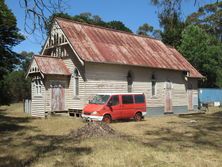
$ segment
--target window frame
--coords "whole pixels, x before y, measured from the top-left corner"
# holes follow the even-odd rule
[[[133,95],[122,95],[122,104],[124,105],[135,104]],[[124,103],[124,98],[125,96],[129,96],[132,97],[132,103]]]
[[[116,106],[120,104],[120,100],[119,95],[113,95],[108,102],[109,104],[109,101],[112,101],[112,106]],[[113,104],[113,98],[116,97],[118,98],[118,103],[114,105]]]
[[[157,95],[157,88],[156,84],[157,84],[156,80],[151,80],[151,97],[156,97]]]
[[[76,67],[73,72],[73,94],[74,98],[78,98],[79,96],[79,75],[80,77],[78,69]]]
[[[42,91],[42,86],[43,84],[41,79],[36,79],[33,81],[34,93],[34,97],[42,97],[43,96]]]
[[[128,93],[132,93],[133,91],[133,75],[131,71],[128,71],[127,75],[126,79],[127,77],[127,91]]]
[[[145,96],[143,95],[137,94],[139,95],[134,95],[134,103],[136,104],[141,104],[145,103]],[[143,98],[143,102],[139,102],[139,103],[136,101],[136,96],[142,96]]]

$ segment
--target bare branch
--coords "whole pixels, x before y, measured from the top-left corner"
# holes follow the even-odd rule
[[[24,9],[25,13],[25,21],[24,26],[25,32],[29,34],[33,34],[37,31],[41,31],[42,37],[43,37],[46,32],[46,30],[45,30],[49,16],[54,15],[52,14],[58,13],[67,9],[65,1],[67,0],[50,0],[46,1],[42,0],[19,0],[20,6]]]

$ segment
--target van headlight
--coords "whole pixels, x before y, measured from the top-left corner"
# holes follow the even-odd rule
[[[92,112],[93,115],[98,114],[98,113],[99,112],[96,111]]]

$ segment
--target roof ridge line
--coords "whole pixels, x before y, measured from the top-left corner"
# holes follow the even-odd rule
[[[48,55],[34,55],[36,57],[40,57],[51,58],[62,59],[59,57],[55,57]]]
[[[105,29],[105,30],[117,32],[130,35],[139,37],[151,39],[159,41],[163,42],[162,41],[153,37],[143,35],[139,35],[132,32],[131,34],[131,32],[127,32],[122,30],[118,30],[114,29],[101,26],[87,23],[76,21],[70,19],[59,17],[55,17],[55,20],[60,19],[60,20],[64,20],[70,22],[72,22],[78,24],[87,26],[101,29]]]

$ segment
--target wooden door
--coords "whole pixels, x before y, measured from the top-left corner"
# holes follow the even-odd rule
[[[193,91],[190,89],[187,90],[188,98],[188,110],[193,110]]]
[[[65,107],[65,96],[64,85],[62,83],[56,82],[58,83],[53,83],[51,86],[52,91],[50,92],[52,92],[51,101],[51,110],[54,111],[64,111]]]
[[[165,104],[164,111],[165,113],[169,113],[172,112],[172,83],[170,82],[166,82],[165,89]]]

